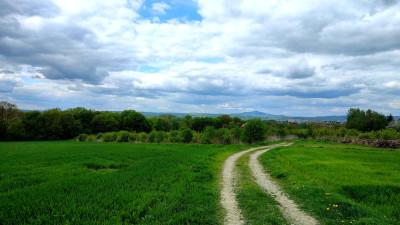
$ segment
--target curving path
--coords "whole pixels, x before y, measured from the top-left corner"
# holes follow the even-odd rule
[[[303,211],[299,209],[298,205],[292,200],[288,198],[286,194],[283,192],[279,186],[264,169],[258,160],[259,156],[272,148],[263,150],[253,153],[250,157],[249,163],[250,169],[253,175],[256,179],[257,184],[269,193],[280,205],[279,207],[281,212],[288,221],[293,224],[310,225],[319,224],[319,222],[314,218],[307,214]],[[288,147],[288,144],[284,145]]]
[[[236,195],[234,190],[235,188],[235,179],[236,175],[234,171],[236,160],[245,154],[256,150],[265,149],[264,152],[275,147],[282,146],[285,144],[276,144],[278,145],[264,146],[250,149],[234,154],[228,158],[225,162],[223,166],[222,173],[222,177],[221,204],[226,211],[224,220],[224,224],[235,225],[239,225],[245,223],[242,216],[236,199]]]

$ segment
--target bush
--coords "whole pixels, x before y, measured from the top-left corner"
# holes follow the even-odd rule
[[[239,127],[235,127],[231,129],[230,132],[233,139],[233,142],[236,143],[240,143],[240,138],[242,134],[243,129],[242,129]]]
[[[154,143],[156,138],[157,133],[158,132],[154,130],[150,132],[148,136],[148,142],[150,143]]]
[[[393,140],[398,139],[400,138],[400,134],[393,129],[386,129],[384,130],[376,132],[379,134],[380,138],[384,139],[385,140]]]
[[[219,128],[216,133],[216,137],[218,138],[219,144],[221,144],[228,145],[233,143],[233,137],[230,132],[227,128]]]
[[[214,127],[208,126],[207,126],[201,134],[200,143],[203,144],[212,144],[213,142],[213,140],[216,134],[216,131]]]
[[[86,141],[86,139],[88,135],[84,133],[82,134],[81,134],[77,137],[77,141],[82,141],[80,142],[85,141]]]
[[[345,137],[347,131],[346,128],[342,127],[338,129],[336,133],[336,137]]]
[[[164,142],[168,140],[168,136],[166,132],[162,131],[160,131],[156,132],[156,134],[155,143],[159,143]]]
[[[137,134],[137,141],[144,143],[148,141],[148,134],[144,132],[141,132]]]
[[[361,139],[369,140],[374,139],[375,135],[373,133],[369,132],[365,133],[360,133],[358,137]]]
[[[358,137],[359,133],[356,129],[347,129],[346,133],[346,137],[350,138],[357,137]]]
[[[264,141],[266,134],[265,136],[266,129],[266,125],[259,119],[253,119],[248,121],[244,128],[243,135],[242,133],[242,138],[243,142],[250,143],[254,143],[258,141]]]
[[[131,134],[127,131],[119,131],[117,135],[117,141],[120,142],[129,142],[129,141]]]
[[[131,142],[135,142],[137,139],[137,134],[135,132],[131,132],[130,134],[129,141]]]
[[[98,133],[96,137],[97,140],[103,139],[102,138],[103,133]]]
[[[295,136],[296,135],[298,138],[303,139],[307,139],[308,137],[308,130],[306,129],[298,129],[293,132]]]
[[[97,140],[96,135],[88,135],[85,141],[90,142],[96,142]]]
[[[157,131],[153,130],[152,133],[151,131],[148,137],[148,142],[153,143],[159,143],[164,142],[167,138],[167,134],[163,131]]]
[[[192,142],[198,144],[200,143],[201,135],[201,133],[194,131],[193,132]]]
[[[107,132],[109,133],[104,133],[102,136],[102,140],[105,142],[112,142],[116,141],[117,137],[117,133],[115,132]]]
[[[174,130],[170,132],[169,137],[169,141],[173,143],[180,142],[181,140],[179,132],[176,130]],[[191,138],[190,139],[191,141]]]
[[[194,136],[192,130],[188,129],[183,129],[185,130],[181,131],[180,135],[180,139],[185,143],[187,143],[191,142]]]

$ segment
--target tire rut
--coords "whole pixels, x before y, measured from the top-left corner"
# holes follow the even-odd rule
[[[275,147],[282,146],[282,144],[266,146],[264,146],[250,149],[236,153],[230,156],[224,163],[222,170],[222,181],[221,183],[222,187],[221,194],[221,198],[220,202],[226,212],[224,219],[224,224],[235,225],[240,225],[245,223],[238,205],[235,192],[236,174],[234,170],[235,166],[236,160],[245,154],[257,150],[264,149],[268,150]]]
[[[253,175],[256,179],[256,183],[276,200],[280,204],[279,206],[280,210],[283,215],[291,224],[308,225],[320,224],[317,220],[309,215],[303,211],[299,209],[298,205],[285,194],[279,186],[264,169],[258,160],[259,156],[272,148],[262,150],[254,153],[250,156],[249,165],[251,171]],[[287,146],[291,144],[281,145],[282,146]]]

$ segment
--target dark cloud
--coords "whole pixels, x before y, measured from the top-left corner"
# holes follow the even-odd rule
[[[60,11],[59,7],[54,4],[51,0],[33,0],[35,1],[29,0],[2,0],[0,3],[0,16],[6,16],[12,14],[16,14],[29,16],[33,16],[52,17],[58,14]]]
[[[79,20],[66,23],[60,23],[56,21],[44,20],[40,23],[39,27],[35,29],[21,25],[21,21],[11,15],[18,14],[28,17],[37,15],[41,17],[48,17],[56,15],[59,11],[58,7],[54,5],[51,1],[42,0],[38,1],[6,1],[2,3],[8,9],[7,13],[0,14],[0,55],[7,64],[12,66],[23,64],[41,68],[38,72],[41,72],[46,78],[58,80],[61,79],[73,80],[78,79],[88,83],[99,84],[109,75],[108,71],[122,70],[129,68],[135,68],[139,65],[135,59],[123,53],[126,49],[108,44],[104,44],[99,41],[97,36],[91,29],[81,25]]]
[[[360,92],[363,88],[353,86],[352,84],[346,84],[342,83],[329,85],[314,85],[311,83],[307,84],[289,84],[279,88],[274,87],[266,89],[259,89],[255,90],[255,94],[270,96],[291,96],[301,98],[314,98],[331,99],[346,96]]]
[[[297,63],[290,66],[286,74],[286,77],[290,79],[301,79],[311,77],[316,73],[314,67],[310,66],[306,60],[302,60]]]
[[[5,76],[0,76],[0,92],[12,92],[14,88],[19,86],[23,86],[23,81],[19,79],[13,77]]]
[[[0,70],[0,73],[3,74],[14,74],[14,71],[6,69],[2,70]]]

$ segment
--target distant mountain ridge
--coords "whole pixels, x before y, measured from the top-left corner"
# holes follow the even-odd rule
[[[236,115],[251,116],[261,116],[276,117],[283,117],[283,115],[279,115],[269,114],[263,112],[257,111],[249,111],[251,112],[236,113],[230,114],[232,115]]]

